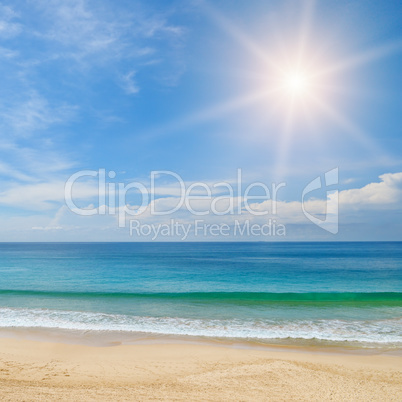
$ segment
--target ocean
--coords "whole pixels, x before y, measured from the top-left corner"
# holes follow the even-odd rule
[[[0,243],[0,334],[57,334],[78,339],[106,339],[112,344],[164,336],[192,340],[208,340],[265,344],[338,346],[365,349],[378,348],[395,351],[402,347],[402,243],[395,242],[347,243],[331,242],[269,243],[223,243]]]

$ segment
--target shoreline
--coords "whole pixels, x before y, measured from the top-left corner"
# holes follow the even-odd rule
[[[291,399],[308,400],[397,400],[402,392],[402,358],[397,356],[327,353],[318,353],[306,349],[302,353],[291,348],[264,349],[227,347],[223,345],[176,343],[117,345],[113,347],[104,347],[6,338],[0,338],[0,394],[3,400],[29,400],[42,398],[52,400],[93,400],[97,399],[132,400],[287,400]]]
[[[385,346],[365,347],[350,343],[327,343],[308,340],[288,342],[284,340],[280,342],[263,342],[253,339],[239,339],[182,335],[122,332],[116,331],[89,331],[67,330],[48,328],[18,328],[0,328],[0,339],[10,339],[32,341],[36,342],[86,346],[95,348],[137,345],[155,345],[166,344],[201,345],[234,349],[245,349],[267,351],[291,351],[297,353],[312,353],[336,355],[356,355],[369,356],[378,355],[402,357],[402,348],[393,348]]]

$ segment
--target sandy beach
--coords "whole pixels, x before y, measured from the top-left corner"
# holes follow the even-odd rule
[[[301,400],[398,401],[402,393],[402,360],[399,356],[320,353],[282,348],[277,350],[241,349],[214,345],[172,344],[148,344],[101,347],[12,339],[0,339],[0,396],[2,400],[18,401],[39,400],[210,400],[218,401],[235,400],[249,401],[270,400]]]

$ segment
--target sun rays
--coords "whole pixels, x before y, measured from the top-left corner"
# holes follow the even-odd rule
[[[358,143],[361,148],[372,154],[380,152],[377,145],[368,133],[348,119],[336,102],[332,102],[332,94],[339,94],[348,90],[347,83],[343,84],[340,75],[344,72],[402,50],[402,41],[393,42],[347,57],[335,59],[324,58],[312,50],[317,46],[317,33],[313,34],[315,1],[306,1],[300,15],[299,30],[293,41],[289,43],[273,43],[271,47],[265,47],[244,32],[220,13],[208,3],[204,3],[204,8],[207,13],[227,35],[231,36],[245,50],[261,61],[262,69],[266,70],[267,79],[265,85],[274,92],[275,96],[270,98],[270,107],[275,108],[274,102],[280,104],[282,124],[282,130],[278,147],[275,174],[281,176],[287,164],[292,141],[297,132],[298,125],[301,118],[311,122],[315,119],[326,119],[331,125],[335,124],[348,138]],[[310,138],[306,134],[304,140],[313,142],[317,139],[312,134]]]
[[[224,15],[208,2],[201,2],[201,6],[206,15],[239,47],[239,59],[241,63],[248,57],[253,60],[254,67],[247,71],[247,64],[241,64],[244,81],[251,80],[255,88],[238,95],[222,101],[158,128],[149,133],[150,137],[187,128],[224,117],[252,107],[257,111],[261,109],[261,120],[276,119],[280,127],[275,133],[277,150],[275,175],[276,179],[283,178],[295,138],[303,141],[313,149],[321,144],[331,144],[330,132],[334,132],[334,126],[340,130],[338,136],[344,136],[346,147],[349,141],[357,143],[364,151],[371,155],[379,152],[379,148],[370,135],[345,115],[345,103],[350,92],[360,88],[351,88],[348,81],[343,79],[343,74],[373,61],[402,50],[402,41],[390,42],[348,57],[340,55],[339,50],[332,52],[330,47],[315,29],[314,18],[316,5],[314,1],[305,1],[298,17],[298,23],[292,25],[292,30],[284,24],[277,24],[278,35],[272,35],[258,40]],[[320,138],[311,130],[304,128],[302,138],[299,131],[302,125],[313,127],[318,122],[325,122],[330,129],[321,133]],[[248,138],[254,136],[251,132],[243,137]],[[233,65],[234,70],[239,66]],[[296,32],[294,26],[298,27]]]

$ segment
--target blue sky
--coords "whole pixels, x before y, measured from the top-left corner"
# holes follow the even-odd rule
[[[64,200],[64,183],[74,173],[82,169],[116,171],[113,183],[139,181],[147,185],[151,171],[168,170],[179,174],[188,185],[196,181],[211,183],[236,180],[237,169],[242,169],[244,186],[254,182],[287,182],[279,196],[284,210],[277,217],[287,225],[287,240],[402,240],[402,99],[402,28],[400,21],[402,6],[399,2],[335,1],[160,1],[19,0],[0,3],[0,241],[136,241],[125,229],[117,229],[115,216],[79,217],[67,209]],[[339,232],[331,235],[313,224],[300,213],[301,192],[309,182],[334,168],[339,168]],[[289,72],[300,71],[310,80],[302,93],[289,95],[281,84]],[[96,206],[95,181],[87,179],[77,191],[77,202],[81,207]],[[312,194],[311,212],[321,214],[326,194],[322,191]],[[161,204],[174,198],[174,190],[158,194]],[[132,206],[138,204],[138,195],[132,192],[126,202]],[[230,222],[231,217],[210,217],[210,222]],[[164,220],[146,215],[140,218],[155,224]],[[173,218],[188,222],[190,217],[183,212]]]

